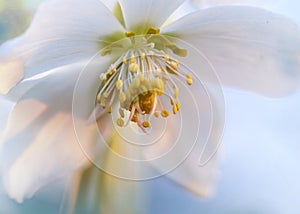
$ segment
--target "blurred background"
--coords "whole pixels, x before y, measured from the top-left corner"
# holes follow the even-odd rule
[[[221,155],[220,178],[214,198],[204,200],[191,194],[164,177],[143,183],[147,188],[147,203],[143,209],[148,213],[197,214],[201,213],[218,214],[298,214],[300,210],[300,130],[300,91],[282,99],[270,99],[253,94],[225,88],[226,110],[226,124]],[[21,34],[28,26],[33,15],[41,0],[0,0],[0,43]],[[62,192],[51,193],[57,196],[55,200],[50,200],[46,197],[41,197],[30,200],[21,205],[7,198],[4,191],[0,187],[0,214],[39,213],[54,214],[59,212],[59,206],[58,202],[62,200]],[[269,1],[261,6],[290,17],[300,23],[300,2],[295,0],[287,0],[285,1],[274,1],[276,4]],[[7,108],[11,107],[11,103],[0,100],[0,131],[4,128],[3,122],[7,119]],[[43,192],[51,192],[49,189]],[[246,2],[250,4],[251,0]]]

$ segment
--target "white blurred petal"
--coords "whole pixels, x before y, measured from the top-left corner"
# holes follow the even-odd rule
[[[145,27],[141,30],[147,30],[148,27],[152,26],[158,28],[160,28],[162,25],[169,17],[179,6],[185,2],[185,0],[166,0],[162,1],[156,0],[138,0],[140,1],[132,0],[119,0],[123,13],[127,29],[132,30],[137,27]]]
[[[282,0],[192,0],[196,5],[197,3],[199,7],[209,7],[213,6],[232,5],[245,5],[263,7],[267,8],[270,7],[274,7],[274,5],[278,5]]]
[[[84,65],[80,64],[75,64],[58,69],[26,93],[16,105],[9,119],[8,126],[5,132],[4,139],[2,143],[1,159],[1,163],[5,173],[5,181],[6,189],[11,198],[21,202],[26,198],[31,197],[35,192],[48,183],[68,173],[71,173],[83,167],[89,163],[81,148],[76,135],[80,135],[81,139],[81,143],[85,143],[85,149],[95,149],[94,144],[97,140],[96,136],[97,128],[97,124],[86,125],[86,117],[92,109],[85,108],[81,115],[75,115],[72,118],[72,104],[73,92],[78,76]],[[84,129],[79,129],[75,132],[73,122],[74,117],[78,117],[76,121],[77,126],[81,125]],[[90,87],[95,87],[89,82]]]
[[[168,26],[163,30],[164,32],[173,33],[193,45],[200,51],[207,56],[216,70],[223,84],[249,90],[271,96],[278,96],[283,95],[297,88],[299,84],[300,74],[300,30],[299,26],[282,16],[256,8],[240,6],[225,6],[220,7],[205,9],[193,14],[187,16]]]
[[[42,4],[39,8],[30,27],[25,34],[13,40],[4,43],[0,48],[0,93],[5,94],[17,83],[23,78],[27,78],[39,73],[64,65],[92,57],[100,49],[100,40],[106,35],[124,31],[121,25],[108,8],[99,0],[89,0],[85,1],[77,0],[49,0]]]
[[[114,10],[116,6],[118,1],[116,0],[101,0],[103,4],[105,4],[111,11],[115,11]]]

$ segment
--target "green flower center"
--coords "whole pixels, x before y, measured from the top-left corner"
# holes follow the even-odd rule
[[[170,56],[167,52],[170,52],[180,57],[186,57],[187,51],[178,47],[164,36],[159,34],[159,29],[150,27],[146,35],[136,36],[134,32],[127,32],[125,35],[126,39],[110,45],[103,49],[101,53],[103,56],[108,54],[112,55],[114,54],[118,55],[116,60],[105,73],[102,73],[100,77],[102,81],[99,87],[96,100],[96,104],[102,106],[109,113],[113,113],[113,105],[118,105],[117,119],[116,124],[121,127],[126,126],[131,122],[135,123],[147,134],[147,128],[151,128],[150,118],[153,116],[157,118],[161,116],[165,118],[169,116],[171,111],[176,115],[181,106],[179,99],[179,89],[176,84],[172,79],[176,76],[180,78],[184,78],[188,85],[192,85],[193,81],[192,76],[186,73],[187,67],[182,64],[179,60]],[[164,107],[160,99],[164,95],[169,96],[171,110]]]

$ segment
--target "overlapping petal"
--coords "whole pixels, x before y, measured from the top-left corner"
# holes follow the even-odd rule
[[[2,45],[0,49],[0,93],[5,94],[23,78],[27,78],[39,73],[64,65],[75,62],[93,56],[99,49],[100,45],[100,41],[105,40],[104,36],[107,36],[117,32],[122,32],[123,28],[107,7],[100,0],[89,0],[85,1],[75,0],[49,0],[42,4],[37,12],[31,25],[25,34],[13,40],[7,42]]]
[[[120,0],[120,4],[122,9],[125,21],[126,26],[128,30],[133,30],[139,27],[139,31],[144,32],[148,27],[152,26],[158,28],[160,28],[162,25],[177,8],[185,2],[185,0],[166,0],[162,1],[156,0],[141,0],[137,1],[133,0]]]
[[[77,135],[81,135],[81,140],[85,145],[85,149],[95,149],[94,145],[97,140],[97,125],[94,123],[88,125],[84,117],[88,115],[91,110],[87,106],[81,115],[73,115],[77,120],[77,126],[81,125],[85,129],[74,130],[72,113],[72,105],[73,91],[79,74],[85,64],[73,64],[56,70],[50,75],[27,92],[16,105],[10,117],[1,147],[1,161],[5,175],[5,182],[6,188],[10,196],[21,203],[26,197],[30,197],[43,186],[52,181],[68,173],[70,173],[83,167],[89,163],[83,152],[77,139]],[[92,86],[92,82],[89,82],[88,86]],[[95,84],[99,79],[95,79]],[[97,152],[101,153],[101,150]]]
[[[242,6],[224,6],[222,7],[209,8],[189,15],[166,27],[163,31],[168,33],[172,33],[193,45],[205,55],[206,55],[215,68],[222,82],[226,85],[236,87],[271,96],[279,96],[287,93],[298,87],[300,79],[300,30],[299,26],[283,16],[274,14],[261,9]]]

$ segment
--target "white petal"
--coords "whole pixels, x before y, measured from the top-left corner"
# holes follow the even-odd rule
[[[115,11],[114,10],[117,4],[117,0],[101,0],[103,4],[105,4],[111,11]]]
[[[87,127],[86,120],[82,117],[89,114],[83,111],[81,115],[72,115],[72,105],[73,91],[79,74],[83,67],[80,63],[58,69],[26,93],[16,105],[9,119],[8,126],[4,136],[5,137],[2,146],[1,163],[4,169],[6,190],[10,196],[19,202],[23,202],[24,198],[31,197],[35,192],[48,183],[62,176],[67,173],[71,173],[85,166],[88,162],[78,142],[77,135],[80,135],[81,143],[85,143],[85,149],[95,149],[94,144],[97,138],[95,138],[97,131],[97,124],[92,124]],[[77,116],[76,125],[84,128],[74,131],[73,118]],[[93,84],[93,83],[87,81],[86,85]],[[86,112],[91,110],[86,108]],[[84,102],[80,104],[84,105]]]
[[[207,7],[225,5],[245,5],[262,7],[271,8],[269,7],[274,7],[274,5],[278,5],[281,0],[262,0],[264,1],[258,0],[191,0],[196,4],[197,4],[201,7]]]
[[[194,2],[189,0],[190,1],[185,1],[169,18],[164,24],[162,27],[171,23],[178,19],[182,18],[182,17],[194,12],[198,10],[199,8],[199,6],[195,3]]]
[[[53,0],[42,3],[31,25],[25,34],[20,37],[5,43],[0,47],[0,93],[6,93],[19,81],[24,77],[26,78],[34,75],[54,68],[60,66],[76,62],[82,59],[89,58],[99,51],[100,45],[100,41],[105,36],[118,32],[122,32],[123,28],[107,7],[99,0],[89,0],[85,1],[77,0]]]
[[[190,191],[202,197],[208,197],[213,194],[218,175],[218,156],[217,152],[219,147],[224,123],[224,115],[220,114],[223,110],[223,104],[218,102],[218,97],[208,88],[195,80],[190,92],[185,85],[176,84],[180,88],[179,97],[181,104],[181,109],[177,115],[173,115],[168,118],[168,126],[162,138],[154,145],[149,148],[144,154],[149,159],[158,158],[149,162],[162,174],[168,172],[167,176]],[[158,156],[163,153],[163,156]]]
[[[168,18],[180,5],[184,3],[185,0],[166,0],[162,1],[156,0],[138,0],[140,1],[132,0],[120,0],[120,4],[122,9],[126,25],[128,30],[133,30],[138,26],[140,31],[145,31],[148,27],[152,26],[158,28],[160,28],[162,25]]]
[[[300,76],[300,30],[298,26],[289,20],[283,17],[261,9],[241,6],[230,6],[224,7],[209,8],[187,16],[168,26],[162,31],[167,32],[172,32],[184,40],[193,45],[200,51],[207,56],[215,68],[222,82],[227,85],[257,92],[270,96],[279,96],[291,91],[298,87]]]
[[[9,114],[13,106],[13,103],[4,99],[1,99],[0,97],[0,104],[1,108],[0,113],[0,139],[5,128],[8,117]]]

